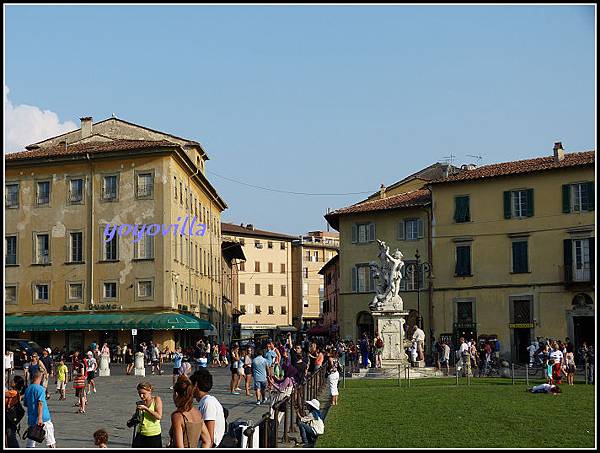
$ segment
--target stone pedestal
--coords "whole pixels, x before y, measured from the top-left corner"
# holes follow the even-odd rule
[[[142,352],[137,352],[134,356],[134,375],[137,376],[145,376],[144,355]]]
[[[99,376],[110,376],[110,370],[109,366],[110,356],[106,355],[101,355],[100,360],[99,372]]]
[[[375,320],[376,328],[380,335],[384,343],[381,359],[382,359],[382,367],[397,367],[398,364],[403,365],[408,364],[408,358],[404,350],[404,328],[405,318],[409,313],[399,310],[385,310],[381,311],[373,311],[372,314]]]

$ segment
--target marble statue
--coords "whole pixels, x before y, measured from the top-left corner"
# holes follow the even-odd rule
[[[108,353],[104,353],[100,356],[99,375],[100,376],[110,376],[110,370],[109,366],[110,358],[110,354]]]
[[[139,376],[145,376],[144,354],[141,352],[137,352],[134,356],[134,362],[135,366],[134,371],[134,375]]]
[[[368,307],[373,311],[390,310],[403,310],[403,301],[399,295],[400,285],[402,277],[401,270],[404,264],[402,260],[403,256],[398,249],[391,255],[388,247],[384,241],[378,240],[379,246],[379,254],[380,264],[373,262],[369,264],[372,275],[376,282],[376,295]]]

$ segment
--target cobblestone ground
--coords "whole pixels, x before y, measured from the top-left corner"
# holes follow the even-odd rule
[[[170,415],[175,409],[172,397],[172,392],[169,388],[172,384],[172,369],[167,365],[163,367],[164,375],[150,375],[150,367],[146,367],[146,377],[125,375],[124,367],[119,364],[111,364],[111,377],[96,377],[97,392],[89,395],[86,414],[78,414],[74,405],[77,401],[72,388],[72,382],[68,383],[67,400],[58,402],[58,395],[54,393],[57,388],[51,380],[50,389],[51,398],[48,404],[56,433],[57,447],[74,448],[93,448],[93,431],[102,428],[109,433],[109,448],[126,448],[131,446],[132,430],[126,427],[126,422],[135,412],[135,404],[139,399],[136,389],[138,382],[149,381],[155,386],[155,393],[163,399],[163,418],[161,422],[163,442],[164,447],[169,441]],[[256,406],[254,396],[248,396],[242,391],[240,395],[231,395],[228,390],[230,375],[229,368],[210,368],[214,384],[211,393],[230,411],[228,423],[239,419],[257,421],[268,411],[268,406]],[[26,427],[26,415],[21,424],[21,433]],[[20,441],[22,448],[26,441]]]

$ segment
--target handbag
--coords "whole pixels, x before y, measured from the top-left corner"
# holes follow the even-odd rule
[[[22,438],[23,440],[28,439],[32,440],[38,443],[42,443],[45,438],[46,433],[44,427],[36,424],[36,425],[28,427],[24,433]]]
[[[16,404],[9,408],[5,410],[5,419],[8,425],[16,428],[25,414],[25,410],[19,401]]]

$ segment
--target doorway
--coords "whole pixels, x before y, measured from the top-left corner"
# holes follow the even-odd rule
[[[71,353],[77,350],[83,353],[84,341],[84,335],[83,331],[67,331],[67,344],[68,352]]]
[[[527,328],[513,328],[513,360],[517,363],[529,363],[529,352],[526,350],[531,343],[531,329]]]
[[[582,343],[586,342],[587,346],[594,345],[595,329],[594,316],[573,316],[574,340],[573,338],[575,350],[578,350]]]
[[[369,313],[364,311],[358,313],[356,326],[357,330],[357,335],[356,339],[360,339],[363,333],[367,333],[370,338],[374,338],[374,321],[372,315]]]

